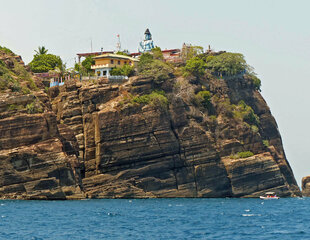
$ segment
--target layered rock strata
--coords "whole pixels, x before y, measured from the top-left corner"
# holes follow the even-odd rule
[[[275,121],[268,107],[258,91],[254,90],[249,80],[242,76],[237,78],[221,80],[209,78],[205,78],[198,83],[193,83],[183,78],[171,79],[159,87],[166,92],[170,104],[167,108],[149,104],[128,104],[123,106],[124,96],[150,93],[154,87],[152,80],[135,77],[124,85],[92,84],[82,84],[78,82],[67,82],[52,98],[53,109],[57,116],[57,121],[72,129],[78,141],[82,168],[82,183],[86,196],[93,198],[137,198],[160,197],[256,197],[267,191],[275,191],[281,196],[299,196],[300,192],[284,153],[281,138]],[[222,98],[236,104],[241,100],[253,108],[260,121],[258,128],[253,130],[248,124],[227,115]],[[208,89],[213,95],[212,102],[214,109],[213,115],[193,104],[189,96],[202,89]],[[255,155],[245,158],[231,157],[236,153],[250,150]],[[177,88],[179,82],[185,85]]]
[[[308,197],[310,197],[310,176],[305,176],[307,177],[303,177],[302,180],[302,195]]]
[[[249,78],[245,75],[221,78],[206,74],[200,78],[187,78],[171,76],[163,82],[156,82],[153,78],[131,77],[128,82],[118,84],[96,81],[67,81],[64,86],[49,88],[48,95],[34,86],[31,91],[25,87],[31,83],[30,77],[15,64],[24,64],[13,57],[6,57],[4,63],[8,67],[1,73],[0,80],[5,76],[7,83],[11,89],[2,84],[0,94],[0,198],[21,199],[69,199],[92,198],[145,198],[178,197],[257,197],[267,191],[274,191],[281,196],[301,196],[300,192],[282,146],[282,141],[275,121],[266,103]],[[27,81],[19,85],[13,80],[26,75]],[[308,194],[308,179],[303,182],[303,194]],[[207,103],[202,101],[200,93],[210,95]],[[45,86],[37,79],[37,86]],[[13,75],[18,70],[22,75]],[[13,78],[6,75],[12,73]]]

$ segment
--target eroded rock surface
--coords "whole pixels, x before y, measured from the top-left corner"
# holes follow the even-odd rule
[[[281,196],[300,196],[301,194],[285,155],[277,125],[266,103],[251,81],[244,75],[221,79],[206,74],[199,79],[170,76],[168,80],[158,83],[151,78],[133,77],[127,82],[120,84],[109,84],[105,82],[91,82],[67,81],[64,86],[50,88],[47,94],[38,89],[16,92],[17,87],[0,91],[0,198],[39,199],[120,198],[187,197],[256,197],[267,191],[274,191]],[[210,98],[208,103],[201,101],[197,94],[209,90]],[[7,67],[16,68],[16,60],[6,58]],[[149,93],[155,93],[155,98],[138,98]],[[308,181],[304,180],[304,194],[308,194]],[[251,113],[250,118],[244,115],[244,111]]]
[[[5,57],[7,64],[2,66],[2,70],[6,72],[4,76],[0,74],[1,87],[0,96],[0,198],[5,199],[75,199],[84,198],[82,187],[80,172],[80,165],[77,157],[78,151],[77,141],[71,129],[65,126],[57,125],[56,116],[52,111],[50,101],[48,95],[33,85],[33,89],[26,88],[27,83],[33,83],[29,74],[25,83],[17,81],[18,75],[14,73],[17,64],[24,64],[13,60],[16,58]],[[6,89],[5,83],[11,84],[15,84],[12,89]]]
[[[269,190],[276,191],[279,196],[300,196],[300,192],[283,150],[281,138],[275,121],[267,105],[259,92],[253,89],[251,82],[242,76],[234,79],[218,80],[207,77],[193,84],[183,78],[172,78],[158,88],[165,90],[169,103],[168,107],[149,104],[135,104],[127,100],[133,96],[150,93],[154,87],[152,80],[135,77],[124,85],[91,84],[68,82],[60,90],[57,96],[54,95],[52,101],[53,109],[57,116],[57,121],[67,125],[74,133],[79,145],[80,159],[83,166],[82,175],[83,188],[87,197],[98,198],[131,198],[166,197],[256,197]],[[253,109],[260,121],[256,129],[243,121],[236,119],[227,112],[227,108],[242,100]],[[204,88],[213,94],[212,100],[213,110],[211,114],[206,110],[193,104],[191,97]],[[245,158],[236,158],[231,155],[249,150],[255,155]]]
[[[308,197],[310,197],[310,176],[305,176],[307,177],[303,177],[302,180],[302,195]]]

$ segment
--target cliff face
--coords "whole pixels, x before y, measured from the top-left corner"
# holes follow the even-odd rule
[[[302,182],[302,195],[308,197],[310,197],[310,176],[305,176],[307,177],[303,177]]]
[[[283,150],[281,138],[275,121],[266,103],[251,81],[244,75],[221,79],[206,75],[200,79],[170,76],[166,81],[158,83],[151,78],[133,77],[123,84],[109,84],[98,82],[83,82],[67,81],[64,86],[49,89],[48,95],[38,89],[24,93],[4,89],[0,93],[0,198],[46,199],[68,199],[88,197],[95,198],[136,198],[159,197],[256,197],[267,191],[274,191],[281,196],[297,196],[301,194]],[[209,94],[207,98],[203,99],[205,93]]]
[[[202,79],[172,78],[159,85],[152,80],[134,77],[123,85],[114,85],[67,82],[63,87],[51,91],[53,109],[57,116],[57,121],[65,124],[74,131],[79,146],[80,158],[82,165],[83,189],[88,197],[97,198],[162,197],[256,197],[267,191],[275,191],[282,196],[299,196],[300,192],[285,156],[276,123],[267,105],[258,91],[254,90],[252,83],[244,75],[220,80],[206,76]],[[254,127],[235,116],[240,100],[252,108],[259,118],[259,123]],[[143,103],[136,101],[134,96],[151,93],[155,89],[163,89],[168,100],[168,106],[160,102]],[[209,90],[212,95],[209,109],[196,104],[193,95],[204,90]],[[249,151],[253,152],[253,156],[244,157],[239,154]]]
[[[74,168],[79,166],[77,157],[70,150],[70,139],[67,132],[72,130],[57,126],[56,117],[52,111],[48,96],[42,91],[38,89],[32,77],[26,70],[21,61],[16,61],[16,56],[5,55],[1,57],[0,82],[0,198],[21,199],[60,199],[79,198],[83,197],[79,185],[79,172]]]

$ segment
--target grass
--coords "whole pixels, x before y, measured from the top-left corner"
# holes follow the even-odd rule
[[[246,158],[250,157],[254,155],[255,154],[250,151],[245,151],[243,152],[238,152],[237,154],[233,154],[229,157],[232,159],[245,158]]]

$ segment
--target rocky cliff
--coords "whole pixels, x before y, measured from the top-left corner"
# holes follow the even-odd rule
[[[201,78],[190,77],[184,78],[176,73],[164,81],[158,82],[151,77],[136,76],[123,83],[116,84],[97,81],[67,81],[64,86],[50,88],[47,95],[39,90],[26,94],[3,90],[0,94],[0,197],[5,198],[45,199],[100,198],[196,197],[256,197],[267,191],[274,191],[281,196],[301,196],[300,192],[289,164],[286,159],[277,125],[266,103],[247,75],[237,75],[232,77],[220,78],[207,74]],[[31,112],[29,105],[35,100],[42,110]],[[13,105],[25,107],[12,107]]]
[[[302,182],[302,195],[308,197],[310,197],[310,176],[305,176],[307,177],[303,177]]]
[[[32,75],[26,70],[20,57],[15,55],[1,52],[0,57],[0,198],[21,199],[58,199],[83,198],[84,196],[81,191],[80,186],[79,165],[78,160],[70,144],[70,138],[68,134],[71,130],[61,125],[57,124],[56,117],[52,110],[47,94],[40,90],[34,80]]]

